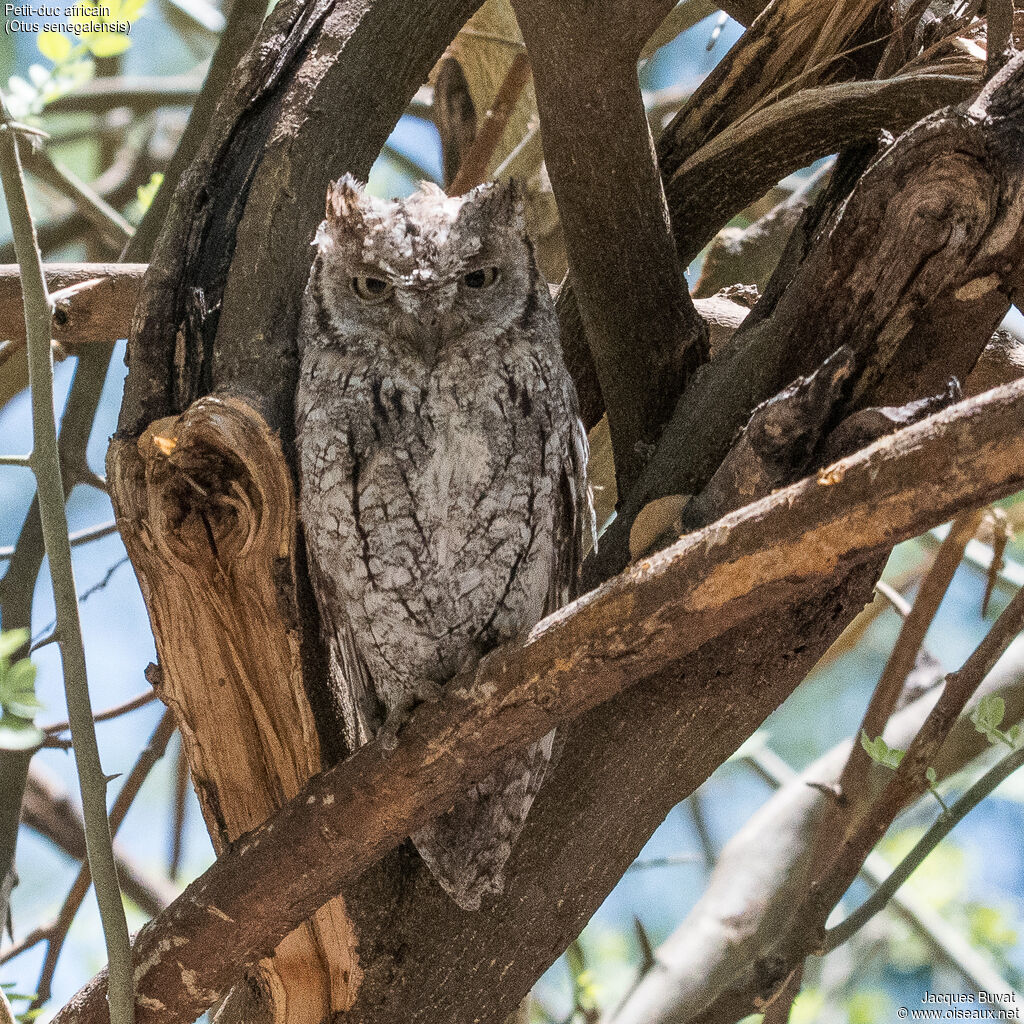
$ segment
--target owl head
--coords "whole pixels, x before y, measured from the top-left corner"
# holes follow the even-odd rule
[[[499,348],[516,324],[550,307],[547,287],[537,270],[527,232],[521,191],[515,181],[483,185],[460,197],[448,197],[438,186],[425,182],[409,198],[389,201],[373,197],[349,174],[328,188],[325,217],[316,234],[317,255],[310,286],[319,290],[318,306],[329,318],[328,330],[318,331],[319,336],[349,346],[362,344],[431,366],[459,347],[489,345]]]

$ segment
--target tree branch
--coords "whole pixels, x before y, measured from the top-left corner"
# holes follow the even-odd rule
[[[85,835],[81,814],[65,788],[34,765],[30,769],[22,806],[22,823],[54,843],[70,857],[82,861],[86,858]],[[155,916],[171,902],[176,894],[175,889],[157,877],[150,877],[115,844],[115,856],[124,894],[132,900],[149,916]]]
[[[956,721],[970,699],[1024,625],[1024,591],[1020,589],[961,669],[946,676],[944,689],[908,748],[904,757],[853,829],[846,833],[825,873],[804,893],[800,894],[783,935],[770,949],[753,961],[743,977],[718,994],[693,1023],[708,1024],[724,1015],[739,1017],[770,996],[794,966],[811,954],[819,955],[824,950],[825,920],[850,885],[873,848],[877,845],[904,806],[927,791],[926,769],[932,765]]]
[[[100,342],[111,343],[127,336],[130,331],[131,318],[147,267],[145,263],[95,263],[67,264],[53,263],[44,266],[47,285],[54,307],[53,338],[67,345]],[[23,343],[25,335],[20,273],[17,264],[0,265],[0,337]]]
[[[835,464],[828,472],[793,485],[694,534],[539,624],[525,642],[502,648],[485,658],[475,674],[454,680],[440,703],[419,708],[395,752],[385,759],[375,743],[313,779],[296,798],[236,844],[164,914],[140,933],[136,946],[141,1021],[169,1023],[195,1017],[236,977],[239,967],[271,952],[280,939],[413,830],[448,805],[452,795],[486,772],[509,746],[520,746],[628,688],[678,669],[702,648],[783,601],[798,602],[822,582],[948,516],[958,507],[992,500],[1024,484],[1024,385],[1018,383],[960,403]],[[100,1020],[106,984],[101,975],[56,1017],[60,1024]],[[677,714],[692,717],[702,695],[685,689],[676,693]],[[255,904],[250,893],[259,885],[266,897]],[[948,451],[959,451],[962,460],[951,467]],[[270,892],[260,881],[272,877],[279,882]],[[493,1021],[508,1010],[495,1006]]]
[[[838,925],[825,931],[822,952],[828,952],[847,941],[880,911],[885,908],[897,891],[935,848],[956,826],[973,809],[1024,763],[1024,746],[1004,758],[980,777],[926,832],[899,864],[869,898]]]
[[[635,65],[645,42],[672,6],[663,0],[625,9],[615,2],[519,0],[513,3],[533,67],[546,164],[559,209],[577,308],[595,364],[609,418],[619,493],[626,493],[635,481],[690,374],[708,357],[706,330],[691,302],[671,232],[664,195]]]
[[[194,103],[202,85],[202,77],[191,73],[177,76],[119,76],[115,78],[96,78],[79,86],[72,92],[49,103],[46,108],[47,113],[99,113],[120,107],[129,107],[138,114],[163,106],[190,106]]]

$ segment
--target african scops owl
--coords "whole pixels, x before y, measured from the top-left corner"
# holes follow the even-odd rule
[[[331,683],[342,706],[347,743],[352,750],[385,730],[391,739],[412,705],[504,642],[521,635],[572,596],[583,545],[594,527],[586,474],[587,447],[574,388],[563,362],[550,293],[535,264],[518,188],[513,184],[484,185],[457,199],[426,183],[405,201],[379,201],[348,175],[328,189],[326,217],[315,238],[316,253],[303,303],[300,333],[301,369],[296,411],[301,483],[301,512],[313,584],[329,651]],[[503,869],[551,760],[554,732],[508,759],[458,799],[444,815],[411,837],[435,877],[461,907],[476,909],[485,893],[502,891]]]

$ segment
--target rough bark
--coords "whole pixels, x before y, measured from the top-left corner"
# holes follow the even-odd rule
[[[214,389],[250,398],[288,455],[295,368],[294,324],[310,254],[309,245],[327,181],[346,169],[363,175],[394,122],[472,4],[411,6],[396,1],[324,3],[279,5],[239,75],[237,90],[221,104],[203,151],[182,186],[147,280],[131,346],[131,370],[108,476],[125,528],[140,535],[125,542],[144,559],[142,521],[126,514],[144,505],[145,463],[134,442],[154,419],[179,413]],[[771,614],[740,621],[678,663],[589,712],[569,732],[565,755],[540,794],[512,863],[510,891],[480,914],[467,915],[447,901],[404,846],[346,885],[346,900],[362,982],[350,1009],[335,1022],[500,1021],[584,924],[671,806],[695,787],[783,700],[869,595],[873,563],[855,573],[840,559],[797,587],[771,588]],[[296,576],[280,571],[273,596],[255,579],[245,585],[261,593],[267,628],[283,636],[297,601],[303,686],[318,704],[321,748],[327,760],[338,752],[317,661],[315,616],[304,590],[300,548]],[[742,418],[751,410],[745,381],[725,378],[712,367],[692,384],[704,401],[721,403]],[[268,908],[281,893],[294,925],[318,904],[295,893],[302,880],[279,875],[259,886]],[[173,690],[212,689],[212,676],[190,677],[195,661],[167,650],[163,668]],[[243,650],[252,642],[250,621],[231,615],[202,644]],[[731,441],[734,429],[719,415],[697,441],[712,468]],[[223,500],[201,473],[197,491],[184,478],[167,498]],[[867,253],[853,253],[842,267],[874,274],[879,287],[888,279]],[[820,278],[807,274],[791,307],[811,309]],[[291,926],[278,917],[275,932],[251,933],[260,956]],[[648,255],[626,250],[620,276],[643,272]],[[288,641],[290,699],[300,708],[293,640]],[[204,527],[187,555],[213,565]],[[820,276],[841,253],[838,242],[816,264]],[[326,857],[333,872],[341,840],[329,836]],[[817,315],[850,322],[821,299]],[[202,725],[214,739],[220,724],[212,711]],[[222,982],[189,975],[200,992]],[[389,843],[397,842],[402,825],[389,817]],[[226,480],[237,479],[238,460],[227,460]],[[421,799],[442,799],[436,779]],[[100,998],[92,988],[73,1015]],[[422,805],[405,804],[411,815],[429,813]],[[260,756],[275,760],[270,742]]]
[[[618,2],[573,0],[513,0],[533,67],[546,164],[558,205],[576,304],[596,369],[609,419],[619,492],[626,492],[634,483],[690,374],[708,358],[707,331],[692,303],[675,246],[636,69],[642,46],[673,5],[667,0],[623,7]]]
[[[309,782],[281,811],[230,848],[166,913],[145,928],[136,942],[141,1022],[189,1021],[232,982],[240,966],[270,952],[277,942],[491,766],[503,753],[587,712],[590,721],[632,697],[647,706],[648,732],[658,736],[668,718],[681,737],[700,744],[700,757],[682,757],[671,782],[642,764],[647,801],[640,814],[664,813],[744,737],[751,716],[763,718],[785,694],[768,679],[713,691],[700,683],[700,663],[721,664],[722,647],[758,631],[769,610],[819,620],[843,609],[830,592],[834,579],[964,507],[992,501],[1024,485],[1024,384],[1017,383],[960,403],[690,535],[538,625],[526,639],[489,654],[474,673],[455,680],[440,703],[419,708],[393,755],[371,743]],[[537,926],[565,913],[566,898],[578,889],[580,863],[600,873],[614,844],[600,836],[605,862],[595,859],[593,821],[599,805],[589,805],[582,816],[547,824],[544,874],[513,871],[511,890],[494,908],[460,916],[467,927],[442,979],[418,977],[424,965],[411,958],[402,965],[402,984],[417,987],[416,1003],[396,993],[389,1019],[499,1022],[511,1012],[553,953],[539,942],[509,947],[499,962],[472,937],[479,920],[506,935],[536,937]],[[213,398],[175,424],[155,431],[152,439],[184,437],[190,420],[212,413],[195,438],[190,469],[208,444],[213,463],[224,459]],[[100,1020],[106,1011],[102,975],[56,1017],[60,1024]],[[236,509],[238,488],[228,486],[219,498],[189,496],[188,478],[173,490],[182,509],[212,500],[222,515]],[[267,431],[256,413],[232,401],[233,418],[258,435]],[[237,483],[260,490],[244,470],[265,471],[265,452],[237,475]],[[631,832],[630,856],[646,838],[632,833],[633,822],[611,819],[607,826]],[[802,663],[808,653],[805,633],[790,655]],[[570,762],[580,759],[577,731],[566,754]],[[386,1019],[365,1011],[354,1019]]]
[[[849,740],[838,744],[779,790],[732,838],[723,849],[704,893],[687,917],[658,949],[656,962],[623,1003],[605,1018],[605,1024],[686,1024],[757,957],[767,950],[785,926],[797,898],[806,888],[813,873],[812,856],[817,829],[825,809],[828,790],[835,786],[850,749]],[[940,780],[960,771],[992,748],[966,716],[957,723],[933,765]],[[1019,668],[1007,657],[980,692],[999,696],[1006,702],[1006,728],[1024,716],[1024,689]],[[900,712],[885,731],[886,740],[895,748],[906,749],[939,694],[935,689]],[[892,773],[880,766],[870,772],[871,789],[876,796]]]
[[[184,417],[157,420],[136,443],[116,440],[112,443],[110,490],[117,498],[118,523],[147,605],[162,669],[155,678],[160,699],[174,710],[200,804],[217,853],[264,820],[322,766],[314,719],[303,691],[295,575],[295,498],[291,478],[276,437],[254,426],[247,407],[235,399],[208,399],[195,403]],[[276,1019],[317,1024],[352,1004],[359,977],[342,900],[329,902],[281,944],[249,982],[270,996]]]
[[[774,8],[740,40],[688,101],[658,139],[658,156],[680,261],[686,267],[725,223],[786,175],[854,141],[874,141],[880,131],[900,132],[936,108],[969,96],[979,86],[978,69],[957,63],[947,71],[930,67],[890,80],[871,80],[877,50],[871,47],[853,52],[857,62],[842,60],[808,70],[808,55],[813,49],[842,50],[871,16],[871,3],[851,5],[851,17],[826,26],[829,6],[792,0]],[[567,362],[578,383],[583,419],[589,430],[604,413],[604,401],[572,287],[559,296],[559,313]]]
[[[193,400],[221,385],[262,397],[272,426],[289,433],[296,361],[294,335],[300,300],[312,255],[309,243],[320,219],[328,182],[348,170],[363,179],[391,130],[450,39],[479,4],[479,0],[411,6],[398,0],[317,0],[313,4],[288,3],[277,5],[220,103],[202,149],[184,178],[151,262],[133,336],[129,383],[119,422],[120,431],[135,437],[153,420],[183,411]]]

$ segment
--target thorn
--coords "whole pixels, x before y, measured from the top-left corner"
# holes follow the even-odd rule
[[[634,930],[641,953],[641,960],[638,971],[638,980],[646,975],[656,964],[655,952],[649,936],[639,916],[634,914],[633,918]]]
[[[831,798],[841,805],[844,801],[843,795],[841,789],[837,783],[828,784],[810,781],[805,783],[809,787],[817,790],[826,796]]]

